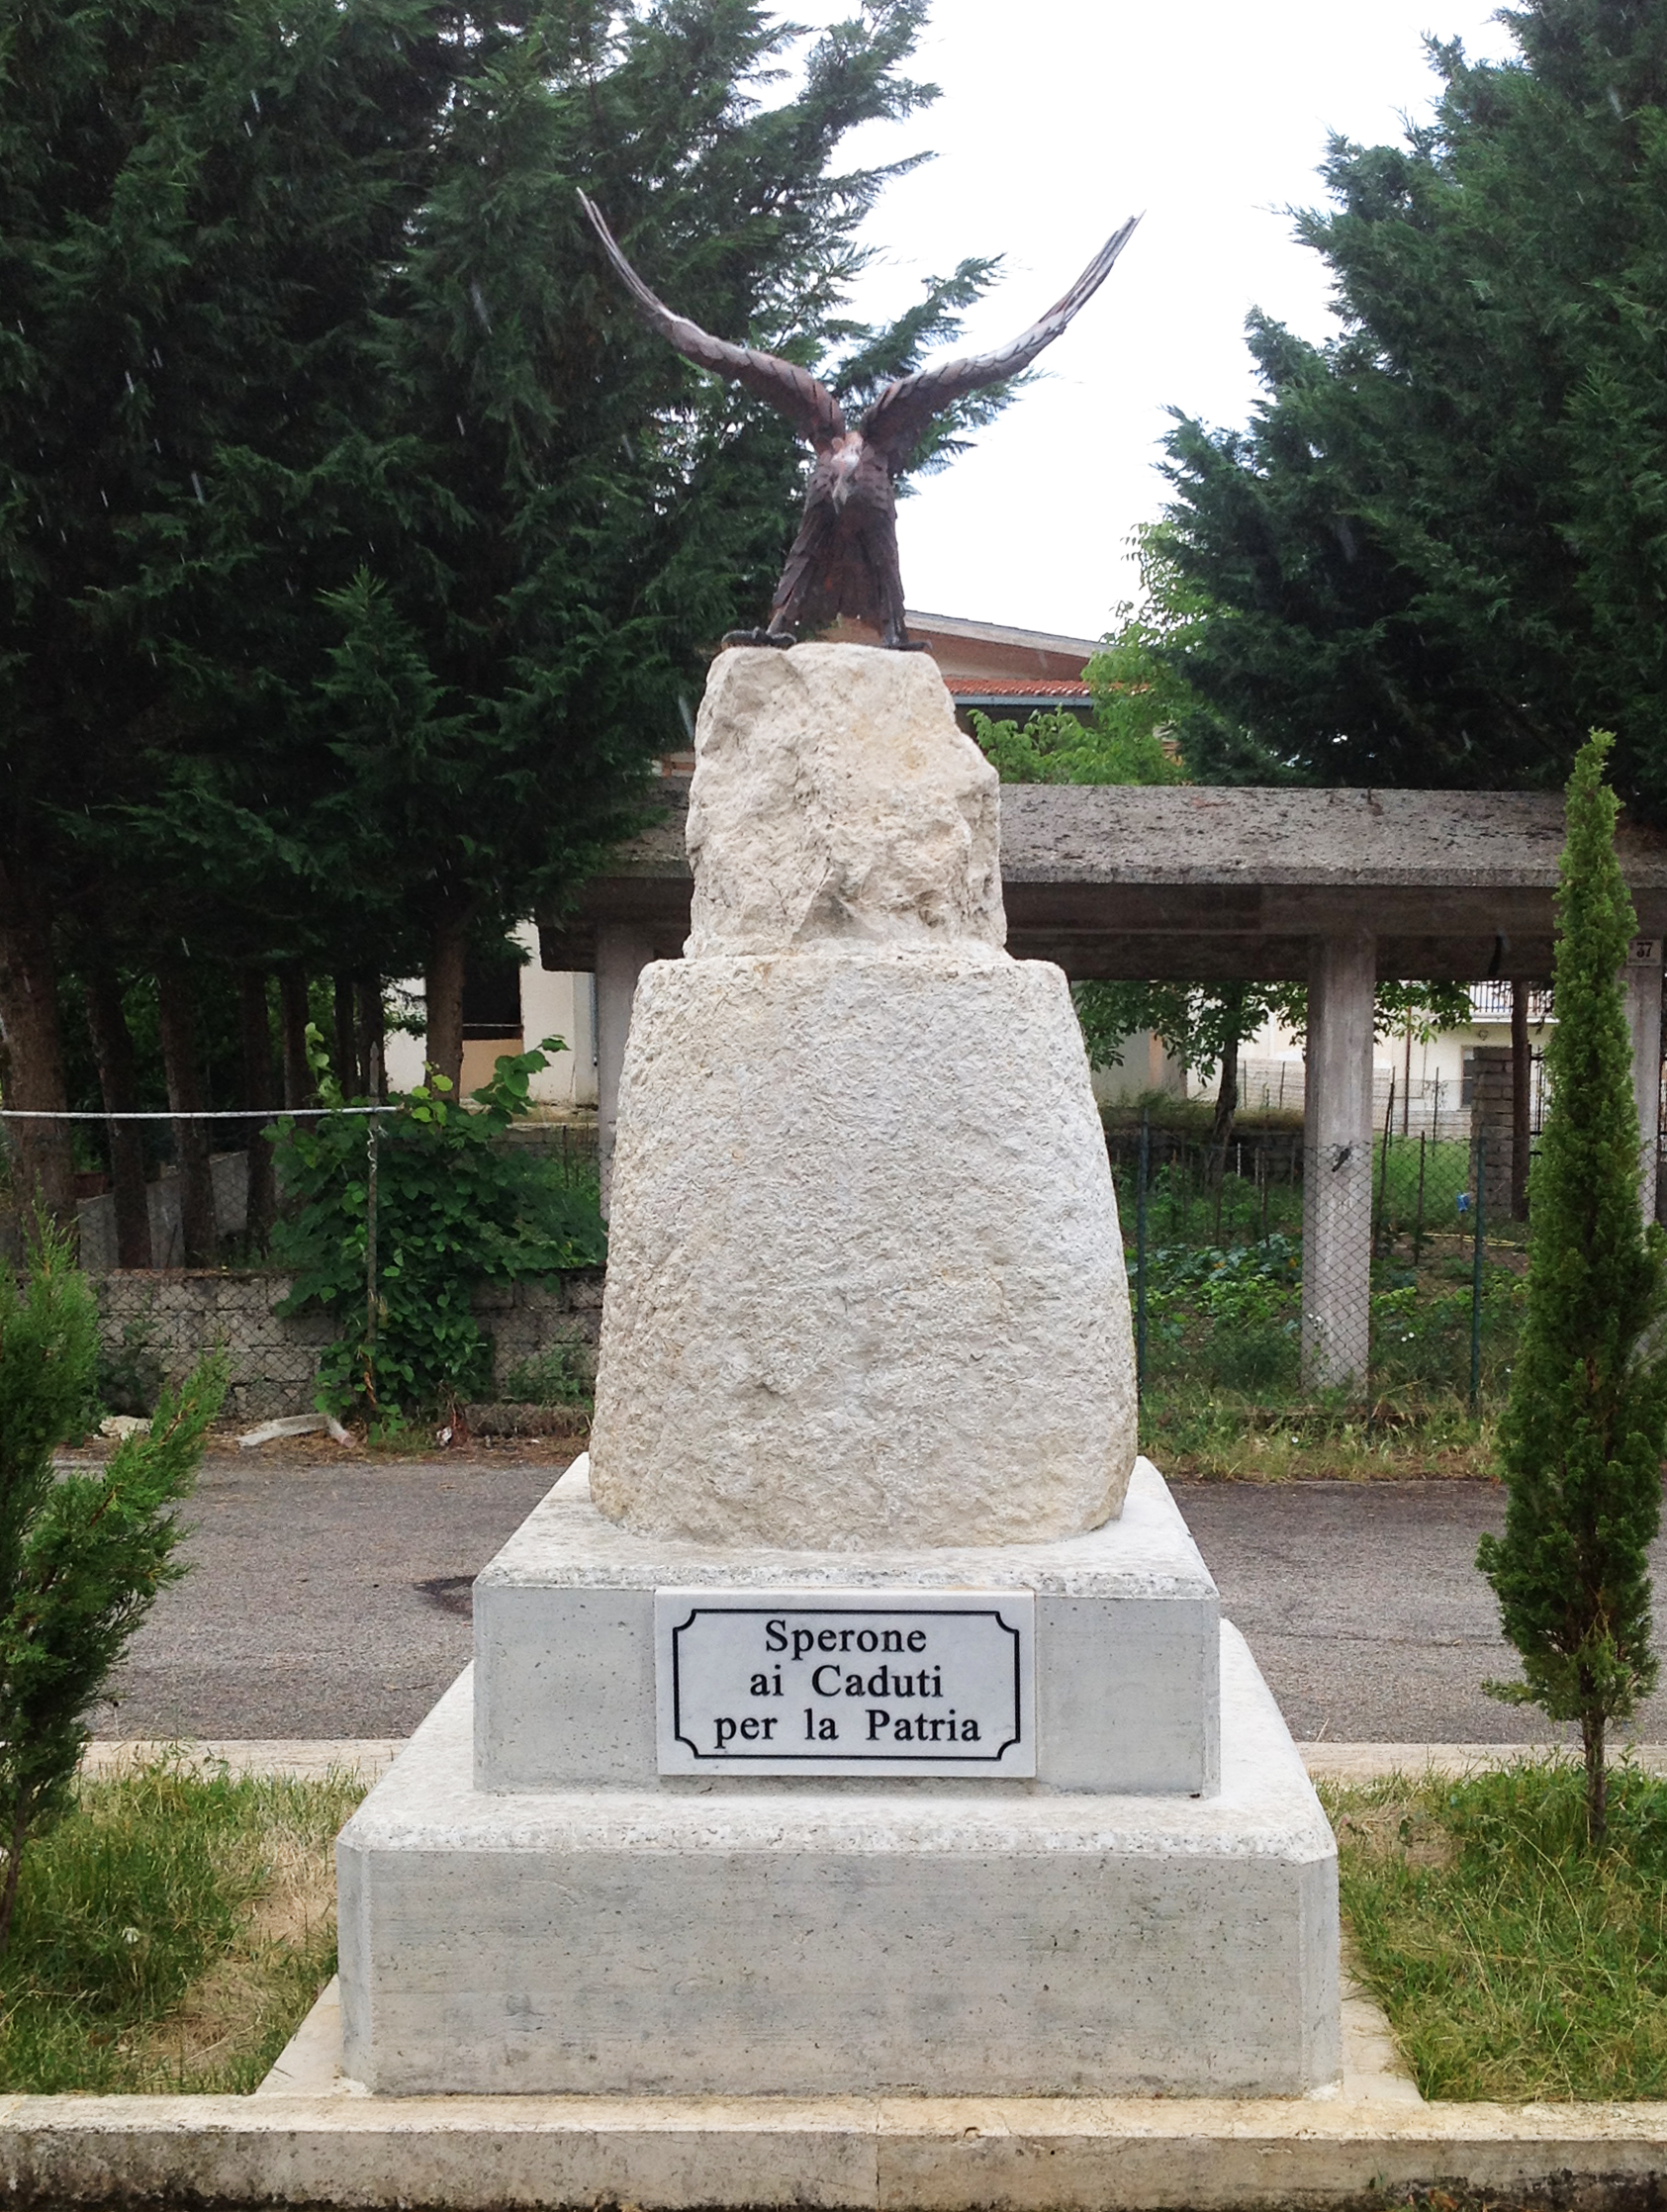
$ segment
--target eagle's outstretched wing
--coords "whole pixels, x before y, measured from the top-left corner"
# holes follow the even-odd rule
[[[640,279],[618,247],[597,206],[581,190],[579,200],[614,269],[632,297],[643,319],[680,352],[703,368],[731,378],[787,416],[801,436],[819,449],[844,433],[847,424],[837,400],[809,371],[774,355],[721,340],[669,310]]]
[[[1102,283],[1141,220],[1138,216],[1130,219],[1104,245],[1069,290],[1028,329],[1004,347],[987,354],[963,358],[925,369],[886,385],[860,427],[866,442],[886,452],[895,468],[907,460],[932,418],[969,393],[1017,375],[1057,338]]]

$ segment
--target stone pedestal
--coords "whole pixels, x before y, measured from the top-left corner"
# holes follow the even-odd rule
[[[609,1267],[591,1460],[597,1505],[629,1527],[726,1544],[992,1544],[1079,1532],[1117,1513],[1135,1453],[1133,1347],[1116,1205],[1080,1033],[1061,971],[1004,954],[994,771],[955,723],[947,691],[928,658],[841,646],[721,655],[701,709],[688,833],[696,881],[687,960],[643,970],[624,1062],[610,1207]]]
[[[1334,2082],[1341,2055],[1335,1846],[1291,1741],[1156,1470],[1136,1461],[1132,1347],[1115,1200],[1081,1042],[1062,975],[1002,952],[995,782],[922,657],[817,646],[720,657],[701,713],[690,833],[697,882],[689,958],[643,970],[623,1065],[593,1464],[569,1474],[476,1582],[475,1662],[342,1834],[338,1851],[344,2067],[371,2090],[697,2095],[1298,2095]]]
[[[967,944],[943,950],[876,950],[821,958],[714,957],[648,967],[640,981],[625,1068],[592,1457],[597,1504],[627,1526],[725,1544],[991,1544],[1081,1531],[1117,1513],[1133,1459],[1135,1411],[1128,1298],[1113,1190],[1077,1024],[1060,971]]]
[[[1334,2080],[1341,2062],[1335,1845],[1293,1745],[1157,1472],[1142,1464],[1121,1520],[1088,1536],[986,1553],[818,1554],[669,1544],[618,1532],[595,1511],[582,1472],[562,1483],[477,1582],[476,1661],[345,1829],[338,1848],[344,2071],[374,2091],[670,2094],[1297,2095]],[[656,1774],[651,1611],[655,1588],[951,1588],[1032,1590],[1037,1603],[1037,1775],[1024,1781],[682,1778]]]

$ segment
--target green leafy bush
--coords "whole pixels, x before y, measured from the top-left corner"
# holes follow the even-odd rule
[[[1422,1275],[1412,1268],[1385,1269],[1370,1298],[1373,1385],[1379,1392],[1412,1387],[1429,1390],[1456,1389],[1468,1370],[1473,1311],[1470,1260],[1452,1260]],[[1490,1395],[1507,1385],[1520,1335],[1526,1292],[1525,1280],[1509,1267],[1486,1266],[1483,1273],[1480,1310],[1482,1390]],[[1437,1287],[1446,1278],[1451,1287]]]
[[[1149,1254],[1149,1340],[1159,1364],[1226,1390],[1257,1391],[1294,1385],[1299,1347],[1300,1244],[1280,1234],[1254,1244],[1227,1248],[1174,1246],[1160,1248]]]
[[[150,1416],[157,1404],[164,1385],[164,1369],[153,1347],[149,1321],[138,1316],[124,1326],[119,1346],[99,1349],[94,1381],[94,1394],[100,1415]]]
[[[444,1077],[392,1097],[387,1115],[326,1114],[313,1124],[281,1122],[270,1132],[280,1146],[280,1173],[293,1210],[274,1230],[273,1255],[297,1274],[281,1313],[323,1309],[342,1325],[321,1361],[319,1404],[338,1413],[411,1416],[489,1394],[493,1345],[470,1309],[477,1282],[538,1279],[602,1261],[606,1235],[593,1200],[565,1184],[553,1164],[502,1142],[506,1130],[529,1111],[529,1080],[561,1043],[548,1038],[543,1049],[501,1058],[491,1080],[472,1093],[469,1109],[450,1099]],[[368,1295],[369,1174],[373,1145],[376,1170],[374,1329]],[[325,1081],[324,1103],[344,1103]]]

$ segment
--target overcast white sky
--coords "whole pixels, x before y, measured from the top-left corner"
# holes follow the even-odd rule
[[[1401,115],[1426,113],[1435,89],[1421,36],[1460,37],[1472,57],[1504,57],[1511,42],[1479,0],[939,0],[914,72],[942,86],[939,103],[904,126],[868,132],[849,145],[865,161],[926,146],[939,157],[883,195],[868,235],[882,252],[856,305],[869,318],[896,311],[916,295],[919,279],[973,253],[1005,254],[1005,278],[966,327],[972,345],[1008,338],[1060,294],[1128,213],[1147,217],[1102,291],[1044,359],[1046,373],[965,456],[903,503],[899,522],[907,601],[921,609],[1096,637],[1137,585],[1125,542],[1132,527],[1159,511],[1166,490],[1154,465],[1170,404],[1213,422],[1244,422],[1253,391],[1242,324],[1254,305],[1316,338],[1329,328],[1323,263],[1291,239],[1287,208],[1320,200],[1317,170],[1330,130],[1368,143],[1399,139]],[[804,0],[783,12],[813,26],[849,17],[852,0]]]

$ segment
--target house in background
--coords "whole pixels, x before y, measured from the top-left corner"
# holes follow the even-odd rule
[[[596,996],[593,974],[549,972],[539,965],[537,926],[526,921],[511,934],[511,942],[525,957],[524,965],[471,966],[465,979],[462,1089],[465,1094],[488,1079],[499,1057],[519,1053],[555,1035],[566,1047],[531,1082],[530,1095],[541,1119],[587,1118],[597,1107]],[[390,1088],[409,1089],[421,1082],[426,1040],[419,1027],[389,1031],[384,1057]],[[394,985],[391,995],[419,1021],[422,1008],[422,984],[417,979]]]
[[[1407,1032],[1375,1040],[1373,1059],[1373,1121],[1381,1129],[1392,1109],[1395,1132],[1454,1138],[1468,1137],[1478,1050],[1511,1048],[1511,984],[1486,981],[1469,985],[1473,1020],[1422,1042]],[[1305,1098],[1303,1044],[1273,1021],[1246,1042],[1240,1064],[1241,1109],[1302,1112]],[[1548,1026],[1555,1020],[1549,988],[1529,987],[1528,1016],[1533,1064],[1533,1122],[1538,1127],[1541,1092],[1541,1063]],[[1199,1080],[1198,1089],[1214,1093],[1220,1070],[1210,1070]]]
[[[997,720],[1028,721],[1035,713],[1065,708],[1086,714],[1092,710],[1092,694],[1083,677],[1088,661],[1100,648],[1099,641],[909,610],[904,615],[911,638],[931,652],[955,703],[958,722],[969,730],[973,708]],[[826,635],[827,642],[861,644],[878,642],[878,631],[843,616]]]
[[[465,986],[463,1091],[486,1081],[498,1057],[537,1046],[546,1036],[560,1036],[567,1047],[530,1085],[535,1108],[543,1119],[588,1119],[598,1104],[596,978],[589,972],[551,972],[538,966],[538,929],[528,920],[511,935],[526,964],[471,968]],[[1025,721],[1038,712],[1067,707],[1085,713],[1093,704],[1083,672],[1099,641],[909,610],[906,625],[937,661],[964,729],[975,708],[997,719]],[[425,1041],[418,1027],[390,1033],[385,1060],[391,1086],[406,1089],[421,1080]],[[834,643],[876,642],[878,634],[843,618],[826,636]],[[663,757],[660,774],[686,778],[694,773],[693,750]],[[420,1018],[422,995],[419,980],[395,986],[414,1016]],[[1137,1038],[1125,1048],[1125,1064],[1133,1067],[1142,1044]]]

